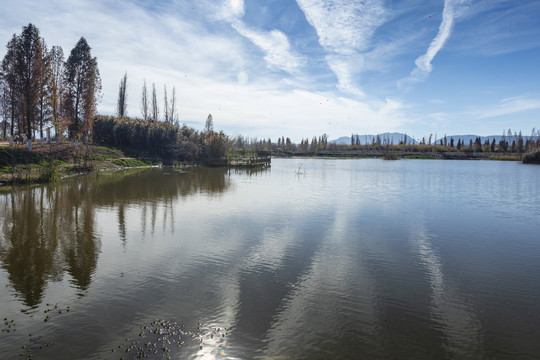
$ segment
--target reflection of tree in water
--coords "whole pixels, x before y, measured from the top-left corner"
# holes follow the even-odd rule
[[[72,241],[68,241],[66,246],[63,247],[68,271],[72,277],[72,281],[79,290],[86,290],[90,285],[92,275],[96,268],[99,251],[99,243],[96,238],[94,230],[94,208],[90,201],[85,201],[80,205],[73,208],[75,220],[72,224],[73,229],[72,232],[73,236]],[[91,196],[87,196],[87,199]]]
[[[65,267],[73,278],[73,282],[79,289],[86,289],[91,281],[91,276],[95,270],[99,251],[99,243],[95,237],[93,208],[88,193],[88,185],[84,181],[74,186],[72,183],[55,186],[42,187],[26,190],[15,191],[0,198],[0,205],[5,215],[0,221],[4,237],[0,239],[0,258],[14,288],[22,298],[25,305],[32,307],[39,305],[44,294],[44,288],[48,280],[61,280]]]
[[[230,179],[227,169],[197,167],[184,172],[173,169],[153,169],[128,175],[122,174],[84,177],[65,181],[58,184],[11,192],[0,196],[0,261],[2,266],[8,273],[9,279],[17,294],[22,298],[25,305],[35,307],[42,301],[47,280],[60,281],[65,271],[69,273],[76,288],[83,291],[89,288],[96,268],[101,244],[96,234],[95,213],[97,207],[117,208],[119,230],[123,241],[127,242],[125,209],[134,204],[141,205],[146,222],[146,208],[150,209],[152,230],[155,225],[158,207],[165,208],[172,226],[174,221],[173,205],[176,199],[198,193],[213,194],[220,194],[230,189]],[[147,223],[143,223],[143,231]]]
[[[26,306],[34,307],[39,304],[43,296],[45,284],[48,279],[57,277],[61,272],[61,266],[58,261],[56,252],[58,245],[57,238],[49,234],[46,229],[50,226],[50,217],[46,215],[48,205],[44,196],[43,189],[32,189],[27,191],[15,192],[1,198],[0,202],[3,214],[1,227],[4,235],[0,240],[0,256],[2,260],[2,266],[8,271],[9,279],[17,293],[21,296]]]
[[[94,204],[102,206],[117,206],[121,203],[130,204],[150,203],[151,204],[169,202],[180,197],[191,195],[199,192],[220,194],[229,189],[230,184],[226,168],[215,168],[197,167],[186,171],[178,171],[172,168],[160,169],[151,169],[126,176],[122,174],[105,175],[99,178],[100,185],[94,194]]]

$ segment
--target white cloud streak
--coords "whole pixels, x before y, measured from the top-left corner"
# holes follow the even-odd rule
[[[245,4],[243,0],[227,0],[215,4],[210,2],[208,5],[213,11],[211,18],[228,22],[240,35],[246,38],[265,53],[264,59],[269,68],[282,70],[292,74],[300,70],[305,63],[301,56],[293,52],[286,34],[279,30],[275,29],[269,32],[260,31],[247,26],[242,20],[245,13]]]
[[[320,44],[326,49],[339,54],[346,55],[354,54],[355,52],[365,50],[369,45],[372,36],[374,32],[384,21],[385,10],[380,0],[351,1],[345,0],[297,0],[297,3],[304,13],[308,22],[314,27],[318,35]]]
[[[216,2],[214,1],[207,1],[205,5],[210,11],[211,17],[215,20],[222,20],[230,22],[236,21],[244,16],[245,12],[245,4],[243,0],[224,0]]]
[[[353,84],[353,78],[361,72],[363,64],[362,52],[367,50],[371,42],[371,38],[378,27],[383,24],[386,11],[381,0],[350,1],[346,0],[297,0],[298,5],[304,13],[308,22],[313,26],[317,33],[320,45],[328,52],[327,62],[338,78],[338,88],[343,91],[358,94],[362,94],[361,90]]]
[[[517,97],[513,97],[504,99],[498,104],[476,114],[479,119],[488,118],[516,113],[528,110],[540,109],[540,98]]]
[[[437,54],[443,47],[451,35],[453,27],[457,18],[463,15],[471,0],[445,0],[441,23],[437,34],[428,47],[426,53],[417,58],[415,62],[416,66],[409,77],[399,82],[399,85],[404,85],[411,83],[423,81],[431,72],[433,67],[431,63]]]
[[[232,26],[241,35],[245,37],[262,50],[266,54],[264,58],[269,67],[283,70],[289,73],[294,73],[300,70],[305,62],[300,56],[291,51],[290,44],[286,35],[282,32],[278,30],[273,30],[269,32],[263,32],[248,28],[244,23],[237,21]]]

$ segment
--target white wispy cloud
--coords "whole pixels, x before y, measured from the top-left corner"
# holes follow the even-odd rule
[[[364,61],[364,57],[359,54],[349,55],[346,56],[335,54],[326,55],[326,59],[330,67],[339,80],[338,89],[344,92],[359,95],[364,95],[363,91],[358,87],[356,85],[354,80],[355,76],[359,73],[363,66]]]
[[[516,113],[528,110],[540,109],[540,98],[536,97],[536,98],[527,97],[521,96],[523,97],[516,97],[508,98],[501,100],[498,104],[494,105],[489,108],[476,113],[477,118],[483,119],[484,118],[488,118]]]
[[[210,18],[214,20],[220,20],[228,22],[240,35],[246,38],[265,53],[264,58],[269,68],[282,70],[291,73],[295,73],[303,66],[305,62],[300,55],[294,52],[291,48],[290,43],[286,34],[279,30],[275,29],[271,31],[263,31],[247,26],[242,20],[246,10],[246,6],[243,0],[226,0],[215,3],[213,2],[207,2],[208,9],[211,9]]]
[[[378,0],[355,1],[339,0],[297,0],[297,3],[304,13],[308,21],[315,29],[318,35],[320,44],[327,49],[336,53],[345,55],[364,50],[369,46],[371,38],[374,32],[384,21],[385,10],[382,1]]]
[[[291,73],[297,72],[305,63],[304,59],[299,55],[294,53],[291,49],[289,41],[286,35],[281,31],[275,29],[269,32],[264,32],[248,28],[243,22],[237,21],[233,24],[233,28],[238,31],[239,34],[245,37],[262,50],[265,54],[264,58],[268,65],[285,71]]]
[[[205,1],[204,5],[209,11],[210,18],[212,18],[215,20],[223,20],[227,21],[232,22],[236,21],[244,16],[245,12],[245,4],[243,0],[227,0],[213,1]]]
[[[175,85],[180,121],[201,129],[209,112],[214,116],[216,127],[230,134],[263,137],[289,136],[295,142],[304,137],[327,133],[332,139],[351,133],[375,133],[393,130],[419,134],[432,132],[463,131],[493,132],[488,124],[514,121],[511,128],[526,128],[536,120],[540,102],[533,84],[534,72],[520,85],[523,96],[510,98],[511,94],[501,92],[506,80],[493,74],[488,83],[467,84],[467,91],[447,99],[444,91],[426,94],[396,93],[395,81],[409,74],[411,62],[418,57],[415,69],[421,79],[429,74],[436,58],[451,39],[484,26],[483,20],[477,21],[474,14],[498,13],[488,0],[476,0],[485,6],[474,10],[478,3],[461,0],[447,0],[444,8],[417,0],[407,0],[400,4],[379,0],[353,1],[339,0],[304,0],[270,9],[264,4],[239,0],[201,0],[197,2],[174,0],[156,2],[95,0],[91,2],[83,0],[18,0],[0,11],[0,59],[5,54],[5,45],[14,33],[20,33],[23,26],[31,22],[38,27],[49,46],[61,45],[67,57],[81,35],[87,39],[98,61],[103,82],[103,99],[98,108],[99,113],[110,114],[115,112],[119,81],[126,70],[128,74],[128,115],[139,116],[141,86],[144,78],[149,87],[155,82],[161,108],[164,84],[170,92]],[[467,94],[478,93],[477,104],[496,103],[492,106],[472,108]],[[272,23],[270,17],[286,10],[294,10],[285,23],[281,16]],[[259,24],[258,12],[265,5],[268,18]],[[538,9],[520,6],[518,14]],[[462,49],[464,45],[453,43],[451,50]],[[444,13],[439,24],[437,10]],[[489,121],[469,121],[497,117]],[[527,26],[524,31],[539,31]],[[495,24],[498,17],[487,18]],[[469,101],[458,103],[464,96]],[[500,16],[508,16],[506,9]]]
[[[381,0],[352,1],[342,0],[297,0],[298,5],[304,13],[308,22],[313,26],[317,33],[320,45],[328,52],[327,62],[338,78],[338,86],[341,90],[358,94],[363,92],[353,83],[352,79],[361,72],[363,64],[361,53],[367,50],[376,29],[384,23],[386,11]]]
[[[437,54],[443,47],[451,35],[456,19],[463,15],[471,0],[445,0],[442,16],[442,20],[437,34],[428,47],[426,53],[417,58],[415,62],[416,68],[411,73],[409,77],[400,81],[398,84],[401,86],[416,82],[423,81],[431,72],[433,67],[431,63]]]

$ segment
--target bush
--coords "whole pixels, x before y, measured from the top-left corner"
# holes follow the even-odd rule
[[[533,151],[528,153],[524,155],[522,161],[527,164],[540,164],[540,149]]]
[[[130,148],[167,159],[173,160],[190,161],[201,161],[202,146],[198,132],[184,125],[180,128],[178,125],[159,121],[130,118],[119,118],[108,116],[97,116],[94,121],[93,138],[94,143],[112,146],[117,146]]]

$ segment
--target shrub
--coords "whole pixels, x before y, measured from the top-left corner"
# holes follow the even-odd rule
[[[202,158],[202,152],[203,142],[199,133],[195,130],[184,125],[180,128],[178,125],[159,121],[138,119],[125,117],[119,118],[108,116],[97,116],[94,122],[93,137],[94,143],[112,146],[117,146],[126,147],[142,151],[149,154],[153,154],[162,158],[173,160],[190,161],[200,161]],[[215,141],[210,141],[208,148],[211,154],[204,154],[210,157],[215,156],[214,152],[222,152],[220,146],[216,146]],[[219,135],[219,140],[223,140],[223,136]],[[226,143],[228,141],[225,136]],[[216,151],[216,147],[220,149]]]
[[[528,153],[524,155],[522,161],[527,164],[540,164],[540,149],[533,151]]]

